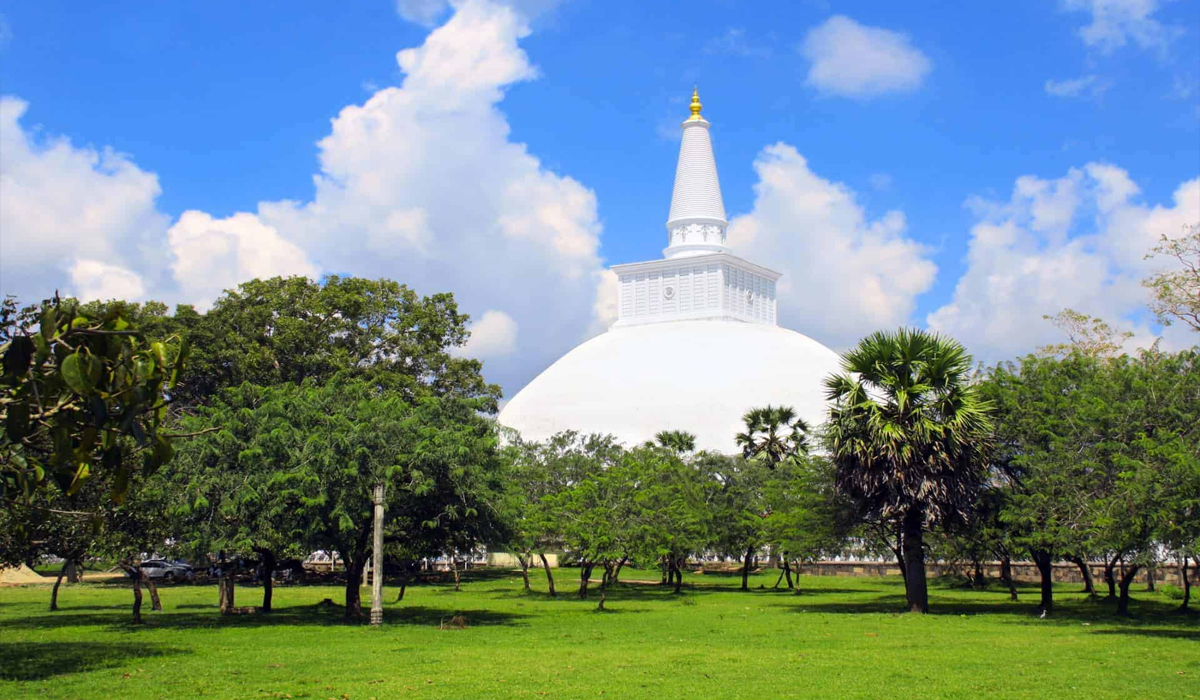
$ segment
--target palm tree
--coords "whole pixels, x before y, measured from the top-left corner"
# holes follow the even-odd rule
[[[747,432],[736,434],[735,442],[742,448],[744,457],[764,462],[771,468],[795,454],[807,454],[809,425],[797,415],[791,406],[768,406],[751,409],[742,417]]]
[[[696,436],[690,432],[675,430],[666,430],[658,432],[655,436],[655,441],[660,446],[671,450],[679,454],[691,452],[695,450],[696,444]]]
[[[825,439],[836,468],[837,487],[857,502],[866,515],[891,519],[900,524],[908,606],[912,612],[928,612],[928,600],[924,564],[923,533],[931,523],[964,519],[984,479],[984,467],[991,444],[990,407],[969,381],[972,358],[957,341],[911,328],[892,332],[876,332],[841,357],[843,373],[824,380],[831,406]]]

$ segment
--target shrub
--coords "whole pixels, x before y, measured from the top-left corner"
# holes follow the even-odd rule
[[[1182,589],[1176,586],[1169,584],[1158,586],[1158,590],[1167,597],[1174,600],[1182,600],[1184,596],[1184,593]]]

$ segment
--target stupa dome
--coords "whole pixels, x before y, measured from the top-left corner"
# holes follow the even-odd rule
[[[790,405],[813,427],[825,421],[824,377],[839,370],[838,355],[813,339],[779,326],[731,320],[693,320],[615,327],[579,345],[550,366],[505,405],[498,422],[518,430],[526,440],[541,440],[566,429],[613,434],[628,446],[638,445],[663,429],[685,430],[697,436],[697,448],[730,453],[738,451],[733,437],[744,429],[741,419],[746,410],[768,404]]]
[[[537,376],[506,405],[497,419],[529,440],[542,440],[564,430],[611,434],[630,447],[650,439],[660,430],[683,430],[695,435],[698,448],[730,453],[737,451],[734,436],[745,429],[741,419],[747,410],[769,404],[790,406],[813,427],[825,421],[824,378],[840,369],[838,355],[814,340],[777,325],[777,272],[738,257],[727,246],[727,223],[707,119],[703,119],[698,92],[693,93],[689,118],[682,123],[682,137],[662,259],[612,266],[619,280],[618,320],[608,331],[579,345]]]

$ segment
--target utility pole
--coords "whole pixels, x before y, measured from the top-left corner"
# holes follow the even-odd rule
[[[374,487],[373,553],[372,570],[372,602],[370,616],[370,625],[375,626],[381,626],[383,620],[382,597],[383,573],[383,539],[384,485],[380,483]]]

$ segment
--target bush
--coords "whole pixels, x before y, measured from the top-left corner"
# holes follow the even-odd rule
[[[1174,600],[1182,600],[1184,597],[1184,593],[1182,589],[1176,586],[1169,584],[1158,586],[1158,590],[1167,597]]]

